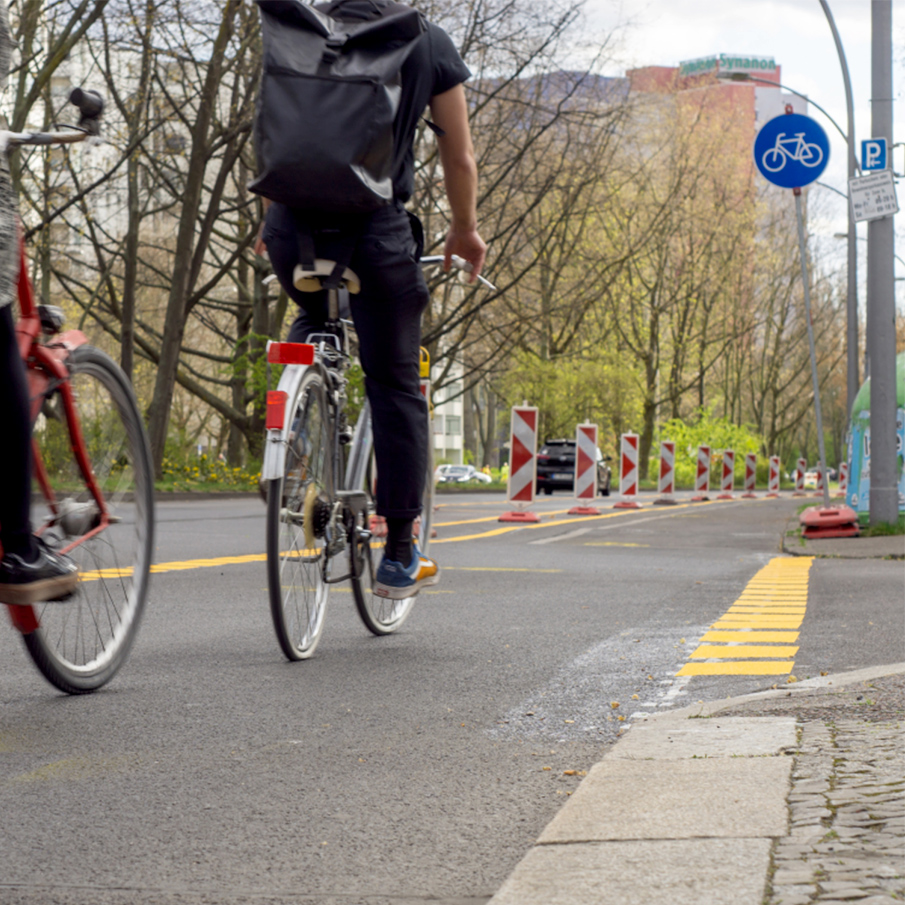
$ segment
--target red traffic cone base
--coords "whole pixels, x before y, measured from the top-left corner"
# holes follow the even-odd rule
[[[537,514],[529,511],[511,511],[501,515],[498,519],[499,522],[537,523],[541,520]]]
[[[807,539],[846,537],[854,537],[861,533],[856,513],[849,506],[817,506],[808,509],[801,513],[799,520],[802,527],[802,536]]]

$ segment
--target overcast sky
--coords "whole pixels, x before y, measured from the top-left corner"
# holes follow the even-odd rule
[[[585,0],[590,29],[612,35],[616,59],[607,74],[620,75],[628,68],[647,65],[676,65],[681,61],[722,53],[773,57],[782,68],[782,83],[809,96],[828,111],[844,131],[847,125],[844,86],[834,40],[819,0]],[[842,39],[852,82],[855,117],[855,137],[860,156],[860,140],[871,137],[871,0],[828,0]],[[905,0],[893,0],[893,46],[894,140],[905,143]],[[811,115],[823,125],[831,141],[831,161],[821,180],[845,192],[847,178],[844,141],[819,112],[811,108]],[[847,212],[844,199],[838,198],[834,208],[831,192],[817,188],[828,196],[825,220],[811,226],[831,240],[832,231],[845,232]],[[905,212],[897,215],[897,254],[905,259]],[[894,150],[893,165],[897,173],[905,172],[905,147]],[[899,206],[905,210],[905,179],[898,186]],[[905,276],[905,265],[897,264],[897,276]],[[866,224],[860,225],[858,234],[866,236]]]

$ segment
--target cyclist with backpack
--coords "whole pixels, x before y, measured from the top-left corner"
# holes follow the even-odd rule
[[[336,263],[324,286],[337,285],[347,266],[359,277],[361,292],[349,297],[372,414],[377,472],[377,513],[386,519],[388,534],[383,558],[375,577],[375,594],[402,599],[439,580],[438,564],[419,553],[412,536],[413,522],[420,513],[430,434],[426,404],[419,387],[420,320],[430,298],[419,263],[424,241],[419,221],[404,209],[414,190],[414,139],[420,117],[428,105],[438,142],[450,217],[444,252],[447,271],[455,254],[470,262],[472,282],[481,273],[486,251],[476,221],[477,172],[463,84],[471,76],[449,36],[410,7],[388,0],[341,0],[312,7],[299,0],[260,0],[265,61],[254,132],[261,173],[250,187],[270,201],[261,236],[277,278],[300,310],[287,339],[301,343],[326,320],[326,292],[300,292],[295,284],[323,258]]]

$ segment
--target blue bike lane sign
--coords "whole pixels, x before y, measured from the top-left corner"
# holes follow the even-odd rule
[[[820,177],[828,163],[830,149],[828,138],[824,130],[815,120],[801,114],[789,113],[774,117],[761,128],[754,142],[754,157],[757,168],[766,179],[779,187],[792,189],[804,187]]]

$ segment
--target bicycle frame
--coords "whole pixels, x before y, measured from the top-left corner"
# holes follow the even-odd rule
[[[34,423],[49,392],[58,391],[61,397],[73,453],[99,511],[99,524],[61,550],[64,554],[107,528],[110,523],[109,514],[104,498],[97,485],[89,459],[72,393],[66,361],[71,351],[87,342],[87,338],[80,330],[70,330],[58,335],[52,342],[40,343],[41,324],[32,286],[28,273],[24,242],[20,233],[19,248],[18,299],[20,310],[20,318],[16,326],[17,340],[20,354],[26,363],[31,406],[31,419]],[[53,514],[58,515],[58,502],[47,477],[37,442],[32,438],[34,475]],[[6,605],[15,628],[24,634],[37,630],[40,626],[34,607]],[[47,528],[45,524],[37,533],[41,533]]]

